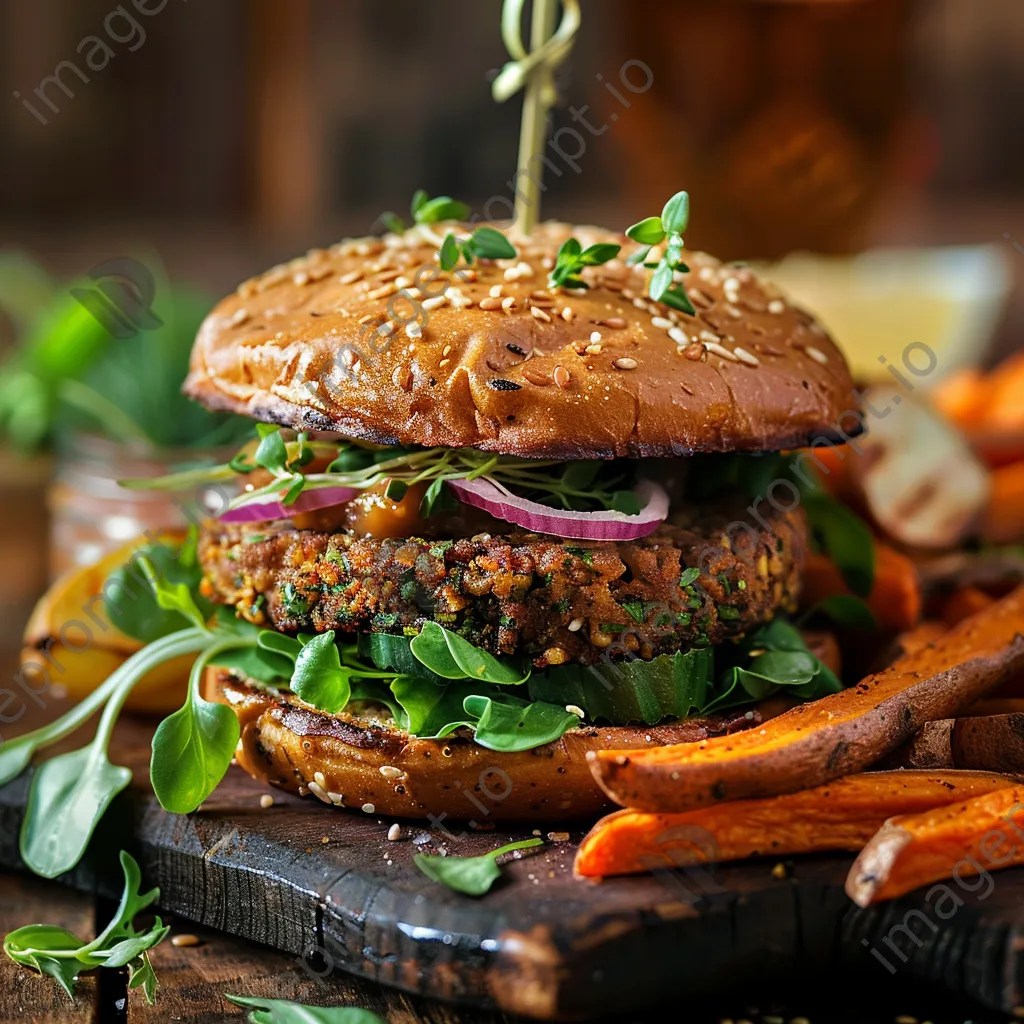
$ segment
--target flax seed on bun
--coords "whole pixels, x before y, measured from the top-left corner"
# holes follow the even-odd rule
[[[185,392],[207,406],[301,429],[330,430],[375,443],[476,448],[510,455],[572,459],[685,455],[698,452],[780,450],[859,431],[849,400],[852,384],[845,361],[823,328],[746,267],[726,264],[700,252],[682,254],[692,271],[683,278],[697,312],[691,317],[645,297],[645,271],[628,267],[622,258],[584,271],[587,291],[548,288],[548,271],[562,242],[573,234],[585,245],[607,240],[623,245],[623,258],[637,247],[622,235],[591,227],[546,222],[525,239],[509,231],[518,258],[474,263],[444,274],[436,256],[443,234],[459,225],[415,227],[400,235],[355,240],[313,252],[250,280],[218,305],[204,323],[194,348]]]

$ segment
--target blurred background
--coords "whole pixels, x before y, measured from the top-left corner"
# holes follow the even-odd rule
[[[194,328],[216,297],[275,262],[349,235],[378,231],[381,210],[404,210],[414,189],[453,195],[480,209],[490,196],[506,195],[515,166],[521,98],[495,105],[488,83],[507,58],[499,34],[499,0],[217,0],[128,0],[0,0],[0,290],[0,562],[5,568],[0,646],[15,651],[24,611],[52,573],[91,560],[149,526],[182,518],[167,499],[119,495],[114,481],[228,450],[249,427],[190,409],[176,395]],[[623,227],[657,210],[668,195],[685,186],[694,198],[687,243],[725,258],[768,262],[785,288],[820,314],[847,348],[860,377],[878,375],[878,356],[918,339],[936,349],[940,379],[975,382],[1021,348],[1024,327],[1024,3],[1011,0],[584,0],[583,30],[559,78],[562,100],[551,129],[595,127],[573,169],[546,176],[545,216]],[[108,261],[128,258],[148,269],[158,325],[103,316],[105,288],[124,268],[87,274]],[[643,62],[653,81],[642,93],[622,88],[626,62]]]

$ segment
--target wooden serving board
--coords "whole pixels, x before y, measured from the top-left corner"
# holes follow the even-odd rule
[[[579,1018],[638,1011],[658,1003],[731,991],[742,983],[833,977],[844,986],[889,982],[894,976],[870,951],[875,950],[894,968],[896,982],[924,981],[995,1008],[1010,1011],[1024,1001],[1024,869],[999,873],[973,894],[951,882],[964,904],[943,921],[920,893],[863,911],[851,904],[842,888],[852,857],[818,856],[788,862],[787,877],[776,877],[771,860],[591,883],[572,877],[572,859],[580,833],[504,866],[504,876],[484,898],[468,898],[428,881],[411,862],[416,851],[441,847],[456,855],[477,855],[531,832],[445,832],[406,822],[399,842],[385,838],[391,821],[275,792],[273,808],[260,808],[264,788],[235,768],[200,811],[187,816],[169,814],[140,786],[122,794],[108,813],[82,863],[62,881],[80,890],[118,896],[122,885],[116,851],[130,849],[141,863],[145,884],[161,887],[160,906],[168,912],[306,959],[308,970],[329,980],[344,971],[419,994],[536,1017]],[[0,865],[18,868],[17,838],[29,781],[24,776],[0,790]],[[151,725],[126,720],[119,727],[113,756],[145,779]],[[426,833],[432,844],[417,846],[412,840]]]

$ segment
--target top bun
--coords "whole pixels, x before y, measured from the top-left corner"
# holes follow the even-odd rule
[[[442,274],[436,252],[447,230],[469,233],[458,225],[417,226],[404,233],[349,241],[299,258],[244,283],[209,314],[195,342],[185,392],[207,406],[301,429],[335,431],[351,438],[384,444],[467,447],[523,457],[586,458],[679,456],[697,452],[766,451],[803,446],[820,437],[833,439],[857,403],[849,401],[852,383],[844,358],[821,326],[744,266],[724,264],[701,252],[683,252],[691,271],[682,278],[697,312],[692,317],[646,298],[646,270],[629,268],[622,258],[583,271],[589,290],[550,289],[547,277],[561,243],[574,234],[584,247],[601,240],[621,244],[623,258],[637,246],[614,232],[553,222],[540,225],[526,239],[506,230],[518,253],[516,260],[479,261]]]

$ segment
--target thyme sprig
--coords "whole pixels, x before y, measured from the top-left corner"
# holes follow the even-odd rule
[[[472,265],[475,259],[511,259],[516,257],[517,251],[507,237],[495,228],[483,226],[476,229],[469,237],[461,239],[451,232],[446,235],[439,250],[439,263],[442,270],[450,271],[458,264],[460,257],[464,259],[467,265]]]
[[[651,298],[691,315],[695,315],[695,309],[682,284],[675,280],[675,272],[688,272],[690,268],[680,258],[684,243],[682,235],[688,224],[690,202],[688,192],[682,191],[672,196],[665,205],[660,216],[651,216],[629,227],[626,232],[628,237],[641,244],[642,248],[631,254],[627,261],[631,265],[641,264],[654,271],[649,280],[648,293]],[[652,249],[665,242],[664,251],[658,261],[647,261]]]
[[[560,286],[572,289],[585,289],[589,287],[580,275],[584,267],[601,265],[615,258],[621,250],[621,246],[611,243],[596,243],[584,249],[579,241],[574,237],[569,237],[562,245],[557,253],[556,262],[549,275],[549,285],[553,287]]]
[[[421,225],[429,225],[448,220],[466,220],[469,215],[469,207],[464,203],[446,195],[431,198],[425,190],[419,189],[413,194],[410,205],[410,213],[413,223]],[[403,218],[392,211],[386,211],[380,215],[379,219],[390,232],[403,233],[407,226]]]

